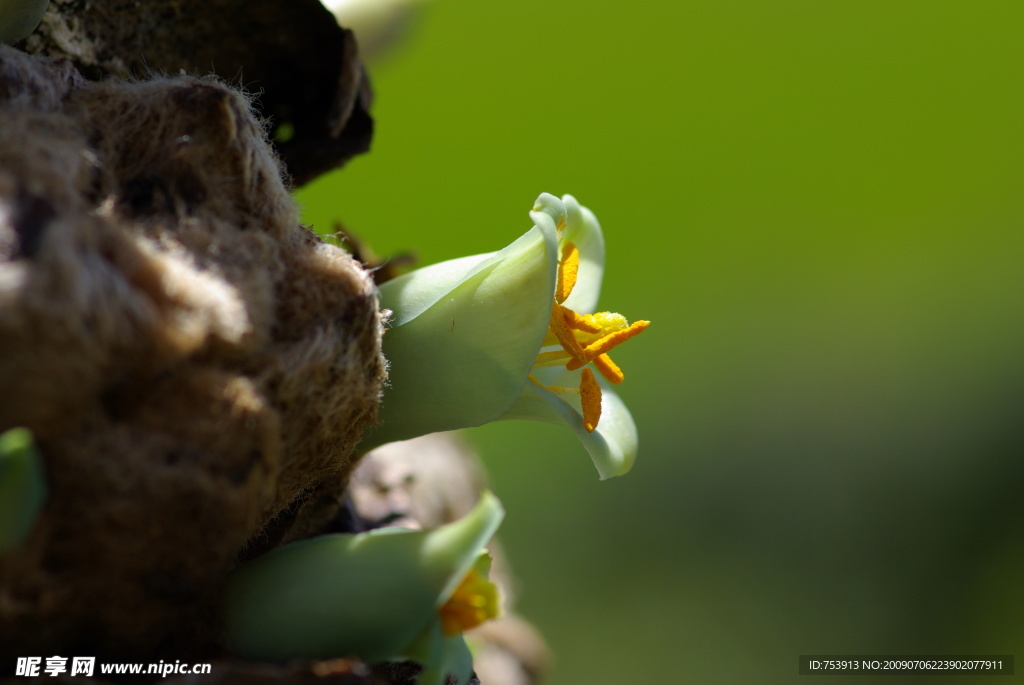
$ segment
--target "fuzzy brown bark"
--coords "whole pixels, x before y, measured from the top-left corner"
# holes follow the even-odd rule
[[[241,552],[280,513],[323,482],[344,483],[363,426],[374,421],[385,369],[379,343],[382,327],[372,280],[350,256],[301,227],[275,155],[246,97],[215,79],[186,77],[89,82],[68,63],[0,46],[0,308],[0,430],[20,425],[34,432],[45,467],[51,495],[27,547],[0,557],[0,639],[5,655],[76,653],[183,658],[219,650],[218,598],[221,585]]]
[[[352,33],[340,27],[318,0],[52,0],[37,31],[17,45],[29,53],[69,59],[80,73],[92,81],[111,77],[147,79],[155,75],[214,74],[256,96],[254,106],[257,116],[268,120],[278,142],[276,148],[294,185],[301,185],[368,149],[373,127],[369,114],[370,90]]]

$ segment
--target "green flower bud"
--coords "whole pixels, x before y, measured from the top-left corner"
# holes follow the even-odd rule
[[[29,535],[44,505],[48,492],[43,465],[35,446],[31,432],[23,428],[15,428],[0,434],[0,554],[19,547]]]
[[[0,0],[0,42],[10,44],[18,41],[30,35],[39,24],[49,4],[49,0]]]

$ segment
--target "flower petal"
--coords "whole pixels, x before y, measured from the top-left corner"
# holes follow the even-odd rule
[[[581,313],[592,313],[596,311],[602,283],[605,255],[605,248],[603,236],[599,223],[592,212],[579,204],[572,195],[564,195],[562,199],[566,214],[566,224],[562,239],[573,243],[580,252],[580,263],[576,287],[563,304],[567,307]]]
[[[406,654],[402,655],[403,659],[416,661],[424,665],[424,670],[417,676],[416,685],[445,685],[449,673],[453,676],[457,685],[465,685],[472,677],[472,656],[462,634],[451,636],[444,635],[439,621],[435,621],[420,637]]]
[[[475,274],[490,268],[500,259],[497,252],[493,252],[449,260],[436,264],[420,268],[386,282],[379,287],[380,303],[382,308],[392,310],[392,317],[389,321],[389,326],[393,328],[404,324],[420,315],[458,285]]]
[[[372,662],[397,658],[405,654],[421,633],[439,620],[437,609],[450,595],[477,561],[484,545],[496,530],[504,514],[498,499],[486,492],[474,510],[459,520],[430,532],[383,529],[359,535],[326,535],[287,545],[239,568],[229,579],[225,595],[225,613],[229,647],[239,655],[253,659],[283,661],[296,658],[328,658],[355,655]]]
[[[500,502],[492,493],[485,491],[472,511],[457,521],[427,533],[421,552],[425,560],[425,565],[436,578],[446,577],[447,581],[437,596],[436,606],[440,606],[446,602],[471,569],[475,567],[489,569],[489,557],[481,558],[481,552],[496,531],[504,516],[504,510]]]
[[[530,215],[537,226],[547,222],[561,229],[560,239],[564,242],[571,242],[579,249],[581,259],[576,286],[564,305],[578,312],[591,313],[596,310],[603,276],[605,249],[602,231],[594,214],[588,209],[580,205],[572,195],[565,195],[560,199],[548,193],[542,193],[536,201]]]
[[[551,222],[542,222],[500,252],[455,260],[420,269],[381,286],[381,306],[395,311],[394,325],[384,336],[384,353],[388,359],[390,384],[382,400],[380,426],[370,431],[360,446],[364,449],[389,442],[440,431],[480,425],[499,417],[519,396],[547,329],[557,267],[557,238]]]
[[[501,419],[529,419],[567,425],[572,429],[587,450],[602,480],[627,473],[631,469],[637,453],[638,441],[637,429],[631,415],[622,400],[602,381],[598,381],[602,390],[602,407],[600,420],[593,433],[586,430],[578,399],[572,396],[568,400],[561,395],[531,383],[524,388],[522,395]],[[545,386],[579,387],[579,371],[571,372],[555,369],[544,369],[534,372]]]
[[[540,193],[531,210],[530,216],[536,226],[549,227],[553,230],[560,231],[564,229],[567,222],[566,209],[562,200],[549,193]]]

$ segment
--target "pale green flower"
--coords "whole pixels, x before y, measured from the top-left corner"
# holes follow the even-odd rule
[[[19,547],[29,535],[44,505],[48,492],[43,465],[36,449],[31,432],[23,428],[15,428],[0,434],[0,554]]]
[[[471,657],[460,633],[498,614],[496,590],[486,579],[490,561],[483,549],[505,515],[500,503],[491,493],[484,493],[475,508],[460,520],[429,532],[387,528],[356,535],[326,535],[287,545],[239,568],[230,578],[226,592],[225,610],[229,647],[239,655],[254,660],[286,661],[297,658],[327,658],[355,656],[372,663],[395,660],[416,660],[426,667],[418,682],[422,685],[439,685],[450,672],[463,684],[471,677]]]
[[[532,419],[568,425],[583,442],[603,479],[628,472],[635,458],[637,446],[636,426],[624,404],[606,385],[623,381],[622,371],[606,356],[609,349],[642,331],[649,322],[628,323],[623,316],[603,311],[595,314],[604,266],[604,240],[595,216],[568,194],[561,199],[542,193],[530,213],[534,228],[500,252],[457,259],[426,267],[385,283],[380,289],[382,306],[394,312],[384,339],[384,352],[390,363],[390,385],[382,401],[381,425],[364,440],[364,448],[438,431],[477,426],[498,419]],[[592,367],[604,378],[595,378]]]
[[[26,37],[34,31],[39,24],[43,15],[49,4],[49,0],[0,0],[0,42],[10,44],[18,41]]]

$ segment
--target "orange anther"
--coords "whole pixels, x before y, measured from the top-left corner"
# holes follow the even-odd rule
[[[615,364],[607,354],[601,354],[593,360],[594,365],[606,380],[615,385],[621,384],[624,380],[624,375],[620,368]]]
[[[572,242],[566,242],[562,248],[561,259],[558,266],[555,296],[555,301],[560,304],[568,298],[576,284],[580,260],[579,251]]]
[[[592,334],[600,334],[603,330],[601,327],[588,319],[588,317],[580,315],[573,310],[563,307],[563,315],[565,316],[567,324],[573,329]]]
[[[601,413],[601,389],[590,369],[585,367],[581,375],[580,392],[584,426],[587,432],[592,432],[596,429]]]
[[[584,351],[580,344],[575,338],[567,322],[565,312],[569,311],[556,302],[553,305],[549,328],[554,333],[564,350],[570,354],[574,359],[570,361],[582,360],[584,356]],[[581,366],[588,362],[581,362]]]
[[[618,345],[643,331],[649,325],[650,321],[637,321],[624,330],[618,331],[607,335],[589,344],[583,351],[583,355],[574,355],[575,359],[566,364],[566,369],[575,370],[592,361],[599,356],[605,354]]]
[[[449,600],[438,609],[444,635],[451,636],[473,628],[492,618],[498,617],[499,611],[499,600],[496,586],[475,570],[471,570],[456,589]]]

